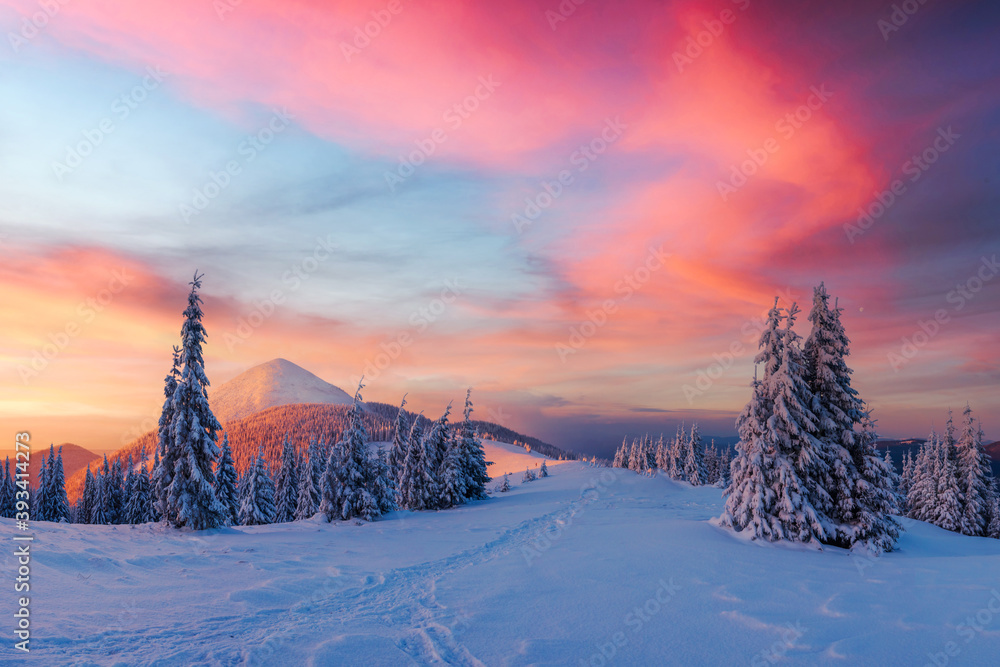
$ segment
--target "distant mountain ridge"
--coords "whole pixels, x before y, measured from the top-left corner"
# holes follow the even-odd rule
[[[279,465],[282,442],[286,434],[298,453],[302,455],[313,437],[323,438],[329,443],[339,441],[346,425],[346,414],[354,398],[342,390],[287,360],[276,359],[252,368],[209,393],[209,404],[228,437],[237,469],[242,473],[260,449],[273,470]],[[534,438],[490,422],[474,420],[473,425],[485,438],[517,445],[533,452],[556,459],[576,459],[576,455]],[[367,403],[363,412],[363,421],[372,442],[390,441],[398,407],[380,403]],[[158,434],[153,429],[109,456],[109,463],[131,457],[136,465],[144,446],[151,467]],[[74,502],[83,488],[85,470],[79,468],[74,475],[66,474],[69,502]],[[417,416],[406,410],[408,421]],[[94,459],[104,462],[94,454]]]

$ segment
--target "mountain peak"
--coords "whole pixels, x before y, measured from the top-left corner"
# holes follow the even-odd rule
[[[241,419],[264,409],[284,405],[304,403],[351,404],[353,397],[341,389],[292,362],[282,358],[277,358],[253,367],[210,392],[209,397],[212,409],[219,421],[224,423],[231,420]]]

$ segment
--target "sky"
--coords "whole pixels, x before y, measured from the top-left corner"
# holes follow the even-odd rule
[[[697,420],[707,435],[733,436],[735,416],[748,399],[760,322],[776,296],[803,309],[796,328],[805,337],[813,287],[822,282],[838,300],[852,345],[854,381],[886,437],[923,436],[970,402],[991,441],[1000,438],[1000,224],[1000,6],[991,2],[623,2],[516,0],[507,3],[289,0],[0,1],[0,373],[0,425],[7,434],[28,430],[36,443],[73,442],[99,451],[116,449],[155,424],[191,277],[204,272],[207,373],[215,386],[272,357],[285,357],[348,391],[365,375],[365,399],[395,403],[408,391],[409,406],[434,415],[472,386],[478,416],[584,453],[607,453],[627,434],[668,431]]]

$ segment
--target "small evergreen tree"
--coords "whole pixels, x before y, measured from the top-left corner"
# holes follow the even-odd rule
[[[522,482],[530,482],[536,480],[536,476],[534,472],[530,468],[526,468],[525,472],[522,478]]]
[[[707,481],[707,474],[705,468],[703,454],[703,447],[699,430],[697,423],[693,423],[690,435],[686,442],[686,447],[684,467],[684,474],[687,479],[692,485],[697,486],[704,485]]]
[[[404,407],[406,404],[406,394],[404,394],[394,423],[393,430],[392,441],[389,454],[388,463],[394,477],[397,482],[401,477],[407,451],[409,428],[407,427]]]
[[[543,460],[539,472],[539,476],[543,478],[548,477],[549,473],[547,469],[546,462],[547,461]]]
[[[10,473],[10,466],[9,457],[5,457],[4,477],[0,486],[0,516],[7,518],[13,518],[15,515],[15,490]]]
[[[414,420],[408,440],[406,457],[398,491],[398,503],[403,509],[416,510],[434,509],[437,495],[437,483],[426,455],[425,442],[419,422],[419,415]]]
[[[261,448],[244,477],[239,518],[241,525],[261,525],[273,523],[276,511],[274,500],[274,486],[267,469]]]
[[[310,457],[301,458],[299,478],[302,485],[300,488],[294,518],[300,520],[311,518],[317,511],[317,501],[318,494],[312,474],[313,468],[313,463],[311,459],[315,452],[314,448],[311,443],[310,450]]]
[[[65,478],[61,446],[57,456],[53,458],[52,449],[50,444],[49,485],[46,494],[49,505],[49,520],[55,522],[69,522],[70,517],[68,500],[65,485]]]
[[[957,444],[957,479],[962,500],[960,533],[972,536],[984,536],[987,532],[993,498],[992,479],[992,470],[989,457],[983,445],[981,429],[974,424],[971,408],[967,405],[963,413],[963,428]]]
[[[224,525],[235,525],[239,524],[240,499],[237,491],[238,477],[228,439],[228,434],[224,433],[219,461],[215,473],[216,495],[225,510],[225,518]]]
[[[276,508],[275,523],[288,522],[293,520],[298,501],[299,487],[297,464],[294,449],[286,433],[282,445],[282,458],[276,481],[276,496],[275,500]]]
[[[509,477],[508,473],[505,473],[500,486],[499,491],[502,492],[507,492],[510,490]]]

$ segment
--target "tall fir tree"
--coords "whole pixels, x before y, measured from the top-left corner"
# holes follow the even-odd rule
[[[368,442],[367,433],[361,418],[361,390],[364,385],[359,383],[352,405],[347,414],[347,425],[338,446],[331,451],[324,477],[320,509],[328,521],[343,520],[360,517],[370,521],[379,515],[378,503],[367,487]]]
[[[458,438],[461,446],[466,488],[465,497],[470,500],[484,499],[488,497],[486,486],[490,480],[488,473],[488,464],[485,457],[485,452],[472,424],[471,417],[473,406],[470,387],[467,391],[463,414],[463,421],[459,430]]]
[[[299,491],[298,468],[294,448],[291,444],[286,432],[282,444],[282,456],[279,469],[275,480],[276,492],[275,504],[276,508],[275,522],[279,523],[293,521],[298,500]]]
[[[379,514],[384,514],[398,509],[396,502],[396,482],[385,450],[380,446],[372,453],[368,466],[368,473],[367,487],[375,501]]]
[[[857,504],[861,467],[871,468],[865,457],[858,429],[865,416],[863,403],[851,383],[852,369],[847,365],[846,358],[850,353],[850,343],[840,319],[841,308],[835,306],[831,310],[826,286],[822,282],[814,291],[813,304],[807,320],[813,325],[803,348],[804,373],[812,398],[810,408],[815,417],[816,435],[821,444],[818,450],[823,462],[818,483],[827,491],[828,497],[813,498],[819,509],[829,515],[833,529],[832,540],[842,546],[850,546],[855,539],[853,526],[858,524],[861,514],[868,511]]]
[[[954,464],[949,456],[947,450],[941,449],[935,461],[935,475],[938,481],[937,488],[936,501],[929,519],[935,525],[950,531],[959,531],[962,526],[962,517],[961,494]]]
[[[984,536],[987,532],[993,500],[992,477],[992,470],[989,456],[984,449],[982,432],[974,422],[971,408],[968,404],[963,412],[963,422],[960,436],[956,446],[957,479],[962,500],[962,509],[960,530],[963,534],[973,536]]]
[[[124,485],[124,473],[120,459],[116,459],[114,463],[111,467],[111,472],[107,484],[106,490],[108,521],[113,524],[120,524],[124,522],[124,510],[125,506]]]
[[[740,438],[732,468],[732,479],[726,491],[726,506],[719,523],[741,532],[749,529],[752,539],[783,540],[813,543],[822,542],[829,532],[829,520],[816,506],[816,500],[823,502],[823,490],[819,485],[823,472],[819,441],[815,437],[814,417],[807,406],[813,401],[805,379],[799,339],[792,329],[797,311],[795,304],[784,315],[776,302],[768,314],[767,325],[762,333],[755,364],[763,367],[763,379],[754,381],[752,398],[736,422]]]
[[[240,502],[237,491],[238,477],[228,439],[228,433],[224,433],[219,461],[215,473],[215,479],[216,495],[219,501],[225,509],[225,525],[237,525],[239,521]]]
[[[201,298],[198,293],[202,277],[196,272],[192,281],[181,333],[180,373],[171,400],[169,426],[171,433],[168,449],[161,452],[161,465],[170,468],[171,478],[164,498],[159,499],[163,516],[176,527],[188,526],[196,530],[214,528],[224,525],[226,510],[215,495],[213,468],[220,452],[215,440],[221,426],[209,407],[207,392],[209,382],[205,373],[202,347],[207,336],[202,321]]]

